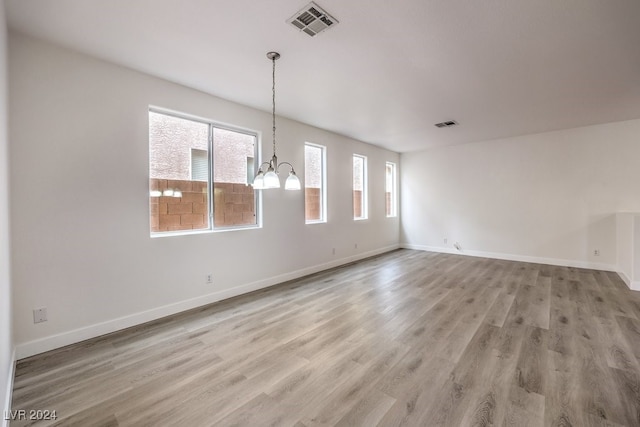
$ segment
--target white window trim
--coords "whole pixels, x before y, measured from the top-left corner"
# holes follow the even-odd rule
[[[193,230],[164,231],[156,232],[150,231],[150,238],[181,236],[247,230],[262,228],[262,195],[260,191],[256,192],[254,201],[255,205],[254,210],[256,214],[256,224],[244,225],[239,225],[224,227],[215,227],[214,220],[214,195],[213,178],[214,174],[213,155],[213,128],[222,129],[254,136],[255,140],[254,152],[255,154],[254,158],[260,165],[261,157],[261,133],[257,131],[228,124],[220,122],[194,115],[160,107],[149,105],[148,112],[167,115],[182,119],[194,121],[209,125],[208,146],[209,153],[208,160],[209,164],[208,193],[208,205],[209,211],[208,228]],[[151,214],[149,211],[148,219],[150,222]]]
[[[352,157],[352,192],[354,191],[353,186],[353,158],[358,157],[363,159],[363,176],[362,213],[362,217],[353,217],[354,221],[360,221],[369,219],[368,198],[368,161],[367,156],[362,155],[354,153]],[[353,205],[352,210],[353,212]]]
[[[397,196],[398,192],[397,179],[397,165],[395,162],[387,161],[385,164],[385,215],[386,213],[386,166],[391,165],[393,169],[392,179],[392,183],[391,188],[392,186],[391,202],[392,212],[390,215],[386,215],[387,218],[398,218],[398,200]]]
[[[328,223],[327,218],[327,169],[326,165],[327,151],[327,147],[325,146],[308,142],[305,142],[305,147],[308,146],[317,148],[321,149],[321,179],[322,183],[321,200],[321,220],[305,220],[305,225],[320,224]]]

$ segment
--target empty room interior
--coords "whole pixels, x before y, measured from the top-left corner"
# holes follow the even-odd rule
[[[640,426],[640,3],[636,0],[495,1],[443,0],[372,1],[352,0],[195,1],[0,0],[0,400],[3,426],[332,426]]]

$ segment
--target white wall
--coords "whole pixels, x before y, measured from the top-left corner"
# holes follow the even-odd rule
[[[440,251],[456,251],[451,247],[457,240],[467,254],[616,270],[616,212],[640,210],[640,169],[637,162],[640,157],[640,120],[628,121],[435,149],[402,155],[402,218],[401,240],[405,246]],[[594,249],[600,249],[600,256],[593,256]]]
[[[398,161],[398,154],[286,119],[278,120],[278,156],[303,169],[304,141],[328,146],[328,224],[305,226],[303,192],[267,191],[263,194],[263,229],[156,238],[149,238],[148,175],[148,105],[159,106],[259,131],[265,136],[263,157],[270,157],[270,114],[220,99],[190,89],[15,34],[10,34],[9,52],[10,68],[11,198],[15,337],[20,357],[244,292],[399,246],[399,219],[386,219],[384,213],[384,161]],[[352,221],[351,155],[354,151],[369,156],[371,220],[361,222]],[[47,307],[49,322],[33,325],[32,308]],[[214,285],[205,285],[205,274],[213,272]],[[264,97],[271,99],[268,86]]]
[[[8,164],[7,105],[7,67],[5,10],[4,0],[0,0],[0,410],[4,415],[4,411],[9,409],[14,361],[13,356],[11,291],[10,270],[9,231],[8,178]],[[6,424],[2,420],[2,425]]]

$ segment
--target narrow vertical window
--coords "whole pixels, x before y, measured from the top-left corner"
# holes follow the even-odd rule
[[[192,119],[157,111],[149,111],[150,195],[150,228],[153,235],[172,232],[248,227],[257,225],[255,192],[250,185],[256,156],[256,135],[249,132],[234,130],[204,120]]]
[[[366,157],[355,154],[353,156],[353,209],[354,219],[357,220],[366,219],[368,214],[367,209],[367,166]]]
[[[199,181],[208,182],[208,170],[209,166],[208,161],[208,150],[204,149],[203,150],[199,149],[191,148],[191,180],[195,181]]]
[[[387,217],[397,217],[397,206],[396,183],[396,164],[391,162],[386,162],[386,168],[385,177],[386,181],[385,188],[386,214]]]
[[[326,194],[325,175],[326,147],[309,143],[305,143],[305,220],[307,224],[311,223],[326,222]]]

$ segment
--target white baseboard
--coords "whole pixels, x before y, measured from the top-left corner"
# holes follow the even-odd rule
[[[618,274],[625,284],[630,288],[632,288],[632,282],[630,278],[628,277],[624,271],[618,270],[620,271],[617,271]]]
[[[627,286],[632,290],[636,291],[640,291],[640,281],[634,281],[629,278],[624,271],[618,271],[618,274]]]
[[[6,392],[5,396],[6,396],[5,402],[3,402],[2,417],[2,427],[9,427],[9,420],[5,418],[9,418],[5,414],[9,414],[11,409],[12,395],[14,379],[15,375],[16,359],[16,350],[14,349],[11,356],[9,374],[7,379]]]
[[[426,251],[452,254],[514,261],[551,265],[591,269],[617,272],[616,266],[602,263],[593,263],[580,261],[559,259],[519,255],[498,253],[480,251],[466,250],[459,251],[453,248],[449,248],[409,244],[401,244],[402,248]]]
[[[118,318],[35,340],[18,344],[15,349],[18,360],[68,345],[161,318],[237,296],[329,269],[400,248],[399,244],[385,247],[336,260],[265,279],[212,293],[145,311]]]

